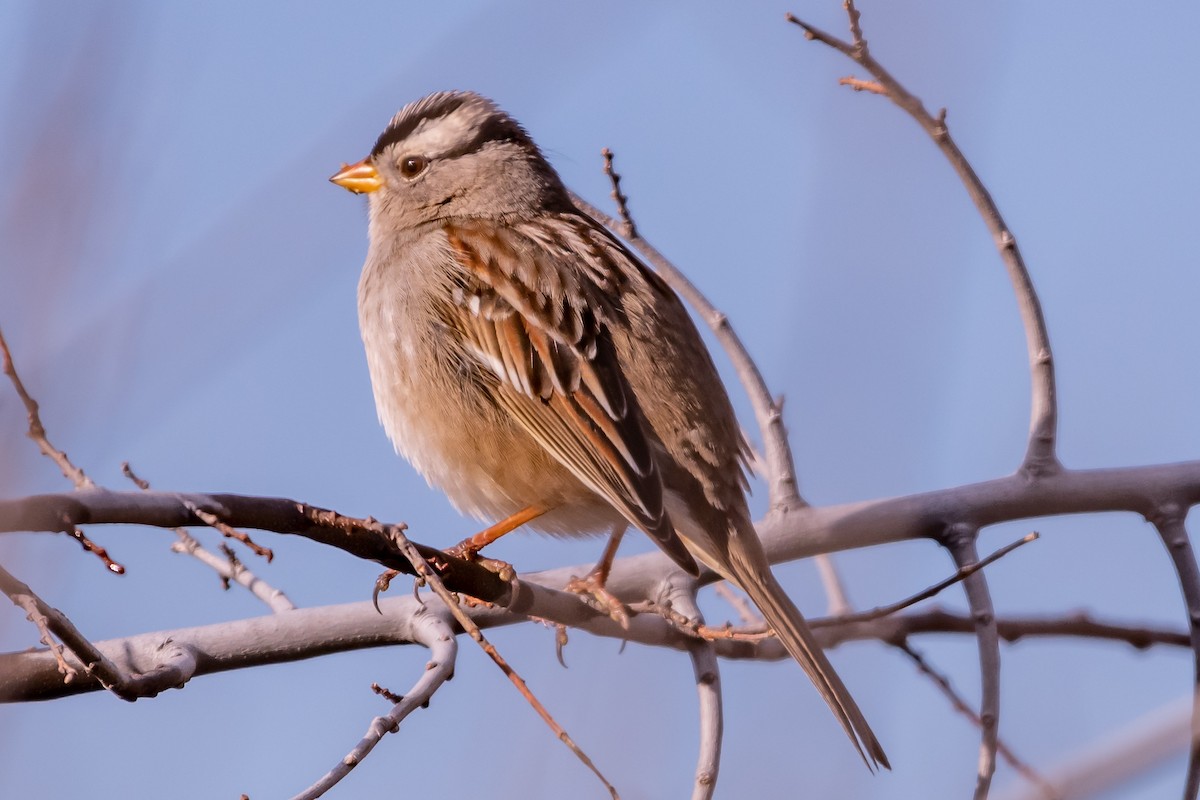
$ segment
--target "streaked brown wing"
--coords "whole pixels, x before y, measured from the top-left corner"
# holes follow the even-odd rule
[[[582,482],[610,502],[630,522],[650,535],[681,567],[696,575],[696,563],[678,536],[664,506],[662,478],[650,446],[636,399],[619,365],[605,322],[614,310],[592,272],[616,286],[620,275],[601,272],[598,252],[584,252],[585,268],[560,269],[557,259],[577,258],[579,243],[554,238],[542,228],[537,239],[518,229],[455,222],[444,227],[453,253],[468,275],[460,297],[455,298],[455,323],[470,351],[497,381],[490,387],[496,400],[535,440]]]

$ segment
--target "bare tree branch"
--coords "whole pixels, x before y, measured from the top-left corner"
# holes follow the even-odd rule
[[[691,800],[711,800],[715,792],[719,771],[723,731],[722,690],[716,651],[712,642],[696,637],[687,646],[692,662],[699,702],[699,750]],[[696,602],[697,583],[689,577],[680,576],[669,582],[663,602],[677,612],[703,625],[703,616]]]
[[[1045,779],[1055,793],[1056,800],[1081,800],[1099,795],[1118,796],[1113,792],[1124,783],[1147,772],[1186,748],[1196,737],[1192,724],[1194,697],[1184,697],[1145,715],[1122,730],[1087,745],[1077,753],[1046,772]],[[1008,787],[996,800],[1047,800],[1040,786],[1020,785]]]
[[[1193,653],[1193,695],[1195,699],[1192,722],[1193,729],[1200,729],[1200,573],[1185,523],[1186,509],[1175,503],[1165,503],[1154,516],[1149,518],[1154,524],[1171,559],[1177,575],[1188,614],[1190,636]],[[1193,738],[1190,750],[1184,797],[1195,798],[1200,790],[1200,739]]]
[[[173,529],[179,540],[171,546],[172,551],[191,556],[215,572],[220,578],[225,589],[232,583],[236,583],[249,591],[276,613],[294,609],[295,605],[283,591],[270,585],[242,564],[227,547],[225,558],[218,556],[207,549],[181,526]],[[150,484],[135,473],[128,462],[123,462],[122,473],[142,491],[150,491]]]
[[[510,681],[561,742],[590,770],[609,792],[613,800],[619,800],[618,792],[587,755],[574,741],[527,686],[525,681],[490,642],[483,635],[479,628],[445,586],[433,568],[405,536],[400,526],[378,526],[380,535],[392,539],[418,573],[418,578],[426,582],[445,605],[464,631],[478,644]]]
[[[850,20],[851,42],[845,42],[789,14],[787,20],[803,29],[807,38],[823,43],[855,61],[873,76],[879,88],[860,81],[842,81],[859,90],[866,89],[886,96],[916,120],[943,153],[959,177],[992,236],[1014,287],[1025,332],[1032,387],[1030,431],[1027,450],[1020,470],[1033,477],[1055,473],[1061,469],[1056,453],[1057,410],[1056,387],[1052,353],[1042,308],[1015,238],[987,189],[948,131],[944,109],[936,116],[930,114],[920,99],[912,94],[870,54],[868,44],[861,31],[860,16],[852,0],[845,0],[844,4]]]
[[[905,653],[916,666],[920,672],[930,678],[956,711],[965,716],[978,728],[982,728],[982,722],[979,716],[953,687],[948,677],[932,666],[922,653],[918,651],[906,641],[895,645],[898,649]],[[1016,755],[1006,743],[998,737],[997,742],[997,752],[1017,770],[1023,777],[1043,791],[1038,800],[1062,800],[1047,780]]]
[[[9,379],[26,409],[28,424],[27,436],[37,444],[41,453],[56,463],[66,478],[72,482],[77,489],[94,488],[95,485],[85,472],[72,463],[65,452],[55,447],[50,443],[40,417],[39,404],[31,397],[18,374],[6,339],[0,330],[0,369]]]
[[[972,615],[975,622],[979,653],[981,680],[981,701],[979,715],[981,735],[980,755],[974,796],[976,800],[986,800],[994,773],[998,741],[1000,698],[1000,670],[999,637],[991,595],[983,572],[977,571],[965,577],[963,584]],[[947,532],[945,543],[960,569],[979,561],[976,545],[978,530],[970,526],[959,524],[951,527]]]
[[[405,617],[403,623],[412,639],[430,650],[430,659],[425,665],[420,677],[406,695],[395,699],[393,708],[388,714],[375,718],[358,744],[329,771],[304,791],[294,796],[293,800],[311,800],[322,795],[339,782],[367,756],[384,735],[398,731],[400,723],[417,708],[427,707],[433,695],[454,674],[457,652],[457,641],[451,629],[449,612],[443,607],[436,611],[423,607],[417,609],[410,617]]]
[[[16,605],[26,610],[39,629],[65,685],[84,683],[77,679],[81,672],[121,699],[133,701],[142,697],[152,697],[169,688],[180,688],[196,673],[197,665],[195,651],[185,643],[165,638],[154,647],[146,664],[138,669],[123,669],[83,635],[62,613],[48,605],[25,584],[0,566],[0,591],[4,591]],[[57,637],[70,652],[78,664],[68,664],[63,650],[54,644],[51,635]]]

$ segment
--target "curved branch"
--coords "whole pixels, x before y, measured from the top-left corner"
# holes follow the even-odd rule
[[[120,698],[131,702],[143,697],[153,697],[169,688],[181,688],[197,671],[196,651],[186,643],[168,638],[162,640],[136,664],[120,664],[87,639],[64,614],[48,605],[28,586],[0,567],[0,589],[38,625],[48,649],[42,652],[53,657],[56,674],[64,685],[86,683],[78,678],[82,675],[94,682],[92,688],[104,688]],[[67,654],[53,642],[51,635],[57,637],[73,658],[74,664],[67,663]]]
[[[982,739],[974,800],[986,800],[994,773],[998,744],[1000,697],[1000,669],[999,638],[992,600],[984,574],[977,571],[965,577],[963,584],[974,622],[978,644],[981,678],[981,702],[978,716]],[[959,524],[948,529],[945,543],[959,568],[963,569],[979,560],[976,545],[978,530],[970,526]]]
[[[951,136],[946,125],[944,108],[936,117],[928,112],[920,99],[912,94],[871,55],[859,25],[859,14],[851,0],[844,3],[850,18],[852,42],[845,42],[789,14],[787,20],[803,29],[807,38],[818,41],[840,52],[860,65],[873,76],[884,94],[912,117],[931,138],[955,170],[992,236],[1014,288],[1025,333],[1031,380],[1031,416],[1029,438],[1021,471],[1031,477],[1053,474],[1061,469],[1056,453],[1057,411],[1056,384],[1051,347],[1042,308],[1015,238],[987,189]]]
[[[1188,615],[1191,645],[1193,652],[1193,730],[1200,730],[1200,569],[1186,529],[1185,510],[1175,503],[1166,503],[1150,520],[1154,524],[1171,559],[1178,578]],[[1191,742],[1184,798],[1195,798],[1200,790],[1200,738],[1194,736]]]
[[[430,659],[425,665],[420,677],[409,691],[393,707],[389,714],[374,718],[362,739],[333,768],[305,790],[294,796],[293,800],[313,800],[326,792],[350,773],[387,733],[395,733],[405,718],[416,709],[426,707],[436,690],[454,675],[457,652],[457,642],[449,623],[449,615],[444,607],[436,614],[423,607],[417,609],[407,623],[414,641],[430,649]]]
[[[699,723],[700,741],[692,800],[711,800],[715,792],[719,771],[723,731],[722,691],[716,649],[713,642],[697,638],[690,641],[687,648],[690,655],[696,682],[699,704]],[[672,581],[668,587],[665,600],[673,610],[698,623],[703,624],[703,616],[696,602],[695,592],[699,586],[691,578]]]

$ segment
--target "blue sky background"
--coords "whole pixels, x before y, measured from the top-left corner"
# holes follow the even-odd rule
[[[799,4],[614,3],[585,9],[559,3],[105,4],[4,3],[0,17],[0,321],[54,439],[101,483],[123,489],[118,465],[126,459],[158,488],[290,496],[353,514],[407,521],[418,541],[447,545],[475,529],[393,453],[376,421],[356,326],[355,287],[366,244],[364,202],[325,182],[341,162],[362,158],[396,108],[433,90],[468,87],[492,96],[526,125],[573,189],[605,206],[600,148],[613,148],[640,228],[728,313],[786,405],[804,495],[823,504],[929,490],[1009,474],[1023,455],[1028,410],[1025,350],[1012,294],[986,231],[943,158],[914,124],[886,101],[835,86],[854,66],[782,21],[786,9],[839,34],[846,29],[838,2]],[[863,3],[873,52],[930,107],[948,106],[950,127],[1015,230],[1043,300],[1059,368],[1062,460],[1072,468],[1128,465],[1200,458],[1196,231],[1200,112],[1195,84],[1200,7],[1192,3]],[[185,689],[131,705],[103,695],[0,709],[0,797],[283,797],[300,790],[341,757],[384,706],[367,688],[375,680],[403,692],[426,657],[417,647],[365,652],[200,679]],[[906,798],[963,797],[973,784],[978,735],[901,656],[872,643],[841,647],[832,656],[886,745],[896,771],[870,777],[794,664],[723,664],[728,716],[720,796]],[[691,666],[683,656],[574,635],[561,670],[549,631],[530,624],[494,632],[497,644],[627,799],[677,797],[690,791],[697,739]],[[331,796],[604,797],[603,791],[467,641],[456,677]],[[95,640],[264,613],[244,591],[223,592],[201,565],[170,553],[171,533],[113,527],[90,531],[130,572],[115,579],[64,537],[17,535],[0,542],[0,558]],[[1189,655],[1076,642],[1028,642],[1004,649],[1003,738],[1036,767],[1044,767],[1189,691]],[[1037,528],[1045,536],[988,571],[1000,613],[1056,613],[1082,608],[1126,620],[1184,625],[1176,581],[1152,527],[1129,515],[1024,522],[985,532],[985,551]],[[365,599],[378,568],[304,541],[262,535],[277,561],[252,566],[303,606]],[[839,556],[854,602],[865,607],[908,595],[948,574],[948,558],[925,542]],[[0,386],[0,497],[67,488],[24,436],[24,415],[11,393]],[[525,571],[595,559],[601,544],[511,536],[494,553]],[[913,640],[972,700],[978,697],[975,645],[967,636]],[[1185,766],[1179,758],[1110,797],[1174,797]],[[820,614],[825,604],[813,567],[802,562],[778,570],[801,607]],[[0,612],[0,646],[9,651],[36,644],[36,632],[12,609]],[[623,553],[651,549],[644,537],[630,537]]]

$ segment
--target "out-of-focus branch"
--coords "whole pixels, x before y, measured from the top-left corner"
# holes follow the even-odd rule
[[[430,649],[430,659],[425,665],[420,677],[406,695],[397,698],[390,712],[373,720],[359,743],[329,771],[304,791],[294,796],[293,800],[312,800],[322,795],[339,782],[364,759],[386,734],[396,732],[401,722],[416,709],[426,707],[433,695],[454,674],[457,652],[457,642],[450,625],[450,614],[443,606],[438,612],[423,607],[415,610],[411,618],[404,623],[411,631],[412,641]]]
[[[1032,388],[1030,434],[1021,471],[1032,477],[1055,473],[1061,469],[1056,453],[1057,412],[1056,385],[1051,347],[1042,308],[1015,238],[987,189],[948,131],[944,108],[935,116],[929,113],[920,99],[912,94],[872,56],[861,30],[860,16],[852,0],[845,0],[844,4],[850,19],[851,42],[843,41],[789,14],[787,20],[803,29],[807,38],[823,43],[850,58],[869,72],[879,88],[860,81],[849,83],[857,89],[867,89],[886,96],[916,120],[946,157],[962,182],[992,236],[1015,290],[1026,338]]]
[[[1193,705],[1192,728],[1200,731],[1200,573],[1185,523],[1186,508],[1176,503],[1165,503],[1149,520],[1154,524],[1171,559],[1177,575],[1188,614],[1190,637],[1193,654],[1193,692],[1196,699]],[[1184,797],[1195,798],[1200,791],[1200,739],[1193,738],[1190,750]]]
[[[1103,793],[1107,796],[1116,796],[1113,791],[1127,781],[1146,773],[1186,748],[1197,737],[1191,722],[1194,697],[1185,697],[1151,712],[1119,731],[1087,745],[1077,753],[1046,772],[1045,779],[1053,789],[1056,800],[1083,800]],[[1046,800],[1046,795],[1040,786],[1019,785],[1006,788],[996,800]]]

